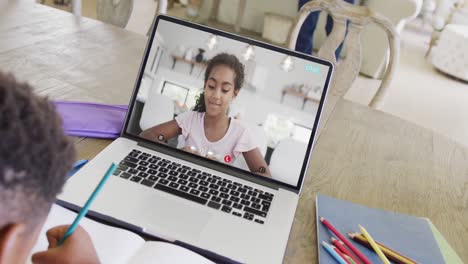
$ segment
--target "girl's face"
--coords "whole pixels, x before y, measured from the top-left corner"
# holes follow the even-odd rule
[[[213,67],[205,84],[204,91],[206,114],[210,116],[226,115],[229,106],[233,99],[238,95],[239,89],[235,90],[234,79],[235,81],[235,72],[229,67],[225,65],[219,65],[214,67]]]

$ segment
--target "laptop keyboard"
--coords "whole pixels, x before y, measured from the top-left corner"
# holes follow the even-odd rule
[[[180,197],[204,205],[216,210],[220,210],[224,212],[256,223],[263,224],[268,214],[269,209],[274,197],[273,194],[224,178],[208,173],[153,155],[133,149],[120,163],[113,175]]]

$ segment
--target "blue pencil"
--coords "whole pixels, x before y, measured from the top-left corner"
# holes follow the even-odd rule
[[[111,165],[89,198],[75,219],[72,224],[68,229],[65,234],[61,239],[58,244],[59,246],[74,232],[77,227],[80,220],[85,216],[88,211],[91,204],[93,202],[97,195],[103,187],[107,180],[113,173],[116,169],[117,167],[113,162]]]
[[[324,241],[322,241],[322,245],[326,250],[327,251],[331,254],[336,261],[341,264],[347,264],[347,263],[332,247],[332,246]]]

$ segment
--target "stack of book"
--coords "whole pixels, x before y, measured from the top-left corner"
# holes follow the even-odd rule
[[[345,264],[374,263],[432,263],[436,264],[445,263],[456,264],[463,263],[457,255],[434,226],[429,219],[425,218],[409,216],[367,207],[321,195],[317,195],[316,199],[317,219],[317,235],[319,254],[319,263],[341,263]]]

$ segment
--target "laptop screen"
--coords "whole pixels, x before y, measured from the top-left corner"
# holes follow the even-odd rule
[[[316,126],[332,67],[330,63],[305,55],[220,31],[166,17],[160,16],[157,20],[146,52],[137,87],[137,96],[133,103],[131,116],[127,124],[127,133],[191,153],[206,159],[249,172],[254,176],[267,177],[298,189],[307,166]]]

